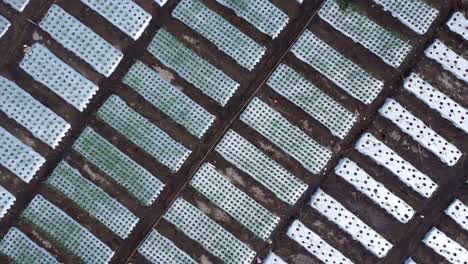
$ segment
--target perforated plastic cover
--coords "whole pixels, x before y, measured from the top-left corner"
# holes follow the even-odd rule
[[[5,216],[7,212],[11,207],[14,203],[16,199],[13,195],[2,186],[0,184],[0,219],[1,219]]]
[[[195,0],[182,0],[173,11],[172,15],[193,29],[212,42],[221,50],[230,56],[242,66],[250,70],[252,70],[264,54],[266,50],[243,33],[238,29],[232,25],[221,16],[212,11],[204,5],[201,1]]]
[[[271,233],[278,223],[280,219],[254,200],[231,183],[219,173],[216,170],[213,165],[205,163],[202,166],[195,175],[191,182],[192,186],[210,200],[258,236],[264,240],[268,239]]]
[[[87,159],[96,165],[98,168],[111,177],[119,184],[128,190],[130,194],[136,198],[142,203],[147,206],[153,203],[164,187],[163,183],[149,172],[135,162],[110,143],[95,132],[91,128],[86,128],[85,130],[74,144],[73,148],[80,153]]]
[[[189,155],[192,152],[173,139],[162,130],[132,109],[121,99],[114,95],[109,98],[99,110],[97,116],[128,138],[128,139],[152,155],[160,162],[169,168],[173,171],[178,171]]]
[[[464,229],[468,231],[468,206],[467,206],[461,201],[457,199],[455,199],[445,211],[445,213],[449,216],[456,222]]]
[[[151,15],[138,5],[131,0],[80,0],[93,9],[125,33],[135,40],[139,38],[143,34],[151,19]]]
[[[99,89],[97,86],[61,60],[57,57],[45,47],[37,43],[32,46],[31,51],[27,54],[21,62],[20,67],[33,77],[37,81],[43,84],[76,108],[82,112]]]
[[[437,184],[433,182],[431,178],[421,172],[391,149],[372,135],[368,133],[364,133],[356,144],[355,148],[360,152],[368,156],[378,164],[383,166],[389,170],[404,183],[418,193],[424,197],[429,198],[436,189],[437,188]]]
[[[432,45],[428,48],[425,51],[426,56],[436,61],[446,70],[454,74],[458,78],[462,80],[466,83],[468,83],[468,60],[460,56],[450,49],[444,44],[440,40],[436,39]]]
[[[238,88],[239,84],[233,80],[223,72],[207,62],[184,45],[165,30],[161,28],[153,39],[148,47],[149,52],[151,53],[166,66],[172,69],[189,82],[223,106],[227,103],[230,98]]]
[[[136,62],[125,76],[123,82],[131,87],[141,95],[148,101],[167,115],[173,120],[186,128],[190,133],[199,138],[203,136],[215,120],[214,116],[191,99],[177,88],[173,86],[167,81],[163,79],[160,75],[141,62]]]
[[[308,136],[297,127],[291,124],[279,113],[274,110],[258,98],[254,98],[242,114],[240,118],[241,120],[256,130],[297,160],[307,169],[314,173],[318,174],[331,157],[332,152],[320,145]]]
[[[451,166],[455,165],[461,156],[462,154],[458,149],[458,148],[449,142],[426,125],[418,118],[412,114],[393,99],[387,99],[383,106],[379,109],[379,113],[390,120],[411,137],[420,144],[428,149],[441,159],[445,163]]]
[[[224,263],[232,264],[245,263],[250,263],[256,255],[255,251],[254,251],[241,242],[234,236],[208,217],[195,207],[179,197],[164,216],[165,219],[175,225],[175,226],[189,237],[199,243],[215,256],[219,257]]]
[[[45,159],[31,148],[23,143],[0,126],[0,164],[12,172],[25,182],[29,183],[30,181],[45,161]]]
[[[395,17],[399,20],[404,24],[414,31],[419,34],[424,34],[428,29],[438,14],[438,10],[434,9],[423,0],[396,1],[394,0],[374,0],[376,3],[381,5],[384,9],[389,11]]]
[[[45,106],[19,87],[14,83],[0,76],[0,109],[9,117],[13,119],[32,133],[36,137],[54,148],[56,147],[71,127],[68,123],[55,113]]]
[[[16,228],[12,227],[8,232],[3,238],[0,244],[0,252],[12,259],[16,263],[24,263],[47,264],[56,264],[60,263],[45,250],[37,245],[26,236],[26,235]]]
[[[267,256],[263,261],[263,264],[287,264],[286,262],[273,252],[270,252]]]
[[[216,151],[220,153],[224,158],[236,166],[236,167],[245,172],[258,181],[278,196],[278,198],[290,204],[294,204],[306,189],[308,186],[298,179],[284,168],[245,139],[230,129],[225,135],[218,145],[216,147]]]
[[[281,64],[275,71],[267,83],[274,90],[301,108],[329,129],[332,134],[343,139],[347,134],[357,119],[353,114],[315,86],[310,82],[306,80],[303,76],[284,64]]]
[[[135,40],[139,38],[151,20],[151,15],[138,5],[131,0],[80,0],[108,20],[114,25]]]
[[[130,233],[138,221],[138,218],[116,200],[111,197],[98,187],[82,176],[78,171],[70,166],[66,162],[62,161],[56,168],[50,177],[47,179],[47,183],[51,186],[57,189],[71,199],[79,206],[95,217],[110,229],[122,238],[126,238]]]
[[[349,37],[354,41],[361,44],[374,53],[384,61],[394,67],[399,67],[411,50],[411,46],[364,15],[357,11],[350,9],[342,10],[339,5],[335,0],[327,0],[319,11],[319,16],[345,35]]]
[[[113,72],[123,57],[123,54],[89,28],[84,25],[78,20],[56,5],[53,5],[48,12],[39,25],[64,47],[74,53],[89,64],[100,73],[107,77]]]
[[[452,16],[448,22],[447,21],[447,26],[448,26],[450,30],[460,35],[466,40],[468,40],[468,19],[466,19],[462,12],[454,12]]]
[[[465,264],[468,259],[468,251],[455,241],[439,230],[434,227],[427,233],[423,240],[424,243],[429,247],[452,263],[457,264]]]
[[[37,195],[23,212],[21,217],[30,222],[58,243],[63,247],[82,259],[86,263],[96,264],[107,263],[113,255],[115,253],[85,228],[79,224],[64,212],[40,195]]]
[[[468,133],[468,110],[435,88],[430,84],[421,78],[415,73],[412,73],[405,79],[403,87],[425,103],[431,108],[437,111],[445,118],[453,123],[457,127],[461,129],[466,133]]]
[[[301,36],[291,50],[296,57],[310,65],[342,89],[357,99],[369,105],[377,96],[383,87],[383,82],[373,77],[367,72],[339,53],[334,49],[311,33],[307,29]]]
[[[337,250],[330,245],[319,236],[313,232],[313,231],[306,227],[299,220],[295,220],[288,229],[287,232],[288,237],[297,242],[313,255],[325,263],[344,264],[352,264],[352,262],[343,255]]]
[[[0,38],[6,33],[11,24],[10,23],[6,18],[0,15]]]
[[[379,258],[386,256],[388,252],[393,246],[392,244],[357,217],[332,197],[327,194],[320,189],[318,189],[311,198],[310,205],[328,219],[338,225],[342,229],[349,234],[356,240],[358,241],[366,248]]]
[[[144,256],[148,260],[155,264],[162,263],[185,264],[195,264],[196,262],[190,258],[187,254],[179,249],[172,241],[165,237],[159,234],[157,231],[153,230],[142,244],[138,249],[138,252]]]
[[[402,223],[406,223],[411,219],[415,212],[414,209],[403,200],[391,192],[381,183],[375,180],[354,162],[344,157],[339,163],[335,169],[335,173],[340,176],[362,193],[368,197],[386,211]]]
[[[22,12],[28,4],[29,2],[29,0],[4,0],[2,1],[8,4],[16,10],[20,12]]]
[[[288,16],[271,2],[262,0],[244,0],[240,1],[230,0],[216,0],[221,4],[230,8],[239,16],[243,18],[256,27],[257,29],[275,39],[287,24],[289,20]]]

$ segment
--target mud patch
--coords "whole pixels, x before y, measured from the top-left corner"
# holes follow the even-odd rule
[[[203,202],[196,199],[195,198],[196,207],[206,214],[208,215],[212,215],[216,220],[223,222],[229,222],[229,218],[227,214],[220,210],[216,208],[214,208]]]
[[[224,172],[220,172],[223,174],[227,177],[229,181],[235,184],[237,184],[241,186],[246,187],[246,184],[243,178],[232,168],[226,168]]]
[[[32,34],[32,39],[35,41],[39,41],[43,39],[42,36],[39,35],[39,33],[35,32]]]
[[[209,258],[205,255],[201,255],[200,259],[200,263],[203,264],[213,264],[213,262],[211,262]]]
[[[91,169],[88,164],[86,164],[81,168],[83,168],[83,172],[84,171],[88,174],[91,179],[95,181],[99,181],[100,180],[100,176]]]
[[[173,74],[169,71],[160,67],[153,65],[152,67],[161,77],[161,78],[170,83],[172,83],[173,82],[175,78]],[[181,89],[180,87],[179,89]]]
[[[276,149],[272,145],[266,144],[260,141],[258,142],[261,148],[270,153],[274,156],[275,159],[280,159],[282,156],[282,154]]]
[[[199,41],[189,36],[184,34],[183,36],[182,34],[182,38],[189,43],[193,45],[198,45],[199,43]]]

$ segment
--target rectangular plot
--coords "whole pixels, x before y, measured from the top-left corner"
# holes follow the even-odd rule
[[[138,249],[139,253],[152,263],[156,264],[161,263],[188,264],[194,264],[196,263],[189,255],[178,248],[172,241],[158,233],[156,230],[152,230],[148,236]]]
[[[44,30],[50,34],[53,38],[67,49],[74,53],[89,64],[100,73],[108,78],[118,65],[123,57],[122,52],[115,48],[105,40],[75,18],[66,12],[58,6],[54,4],[49,10],[47,14],[38,25]]]
[[[123,82],[131,87],[156,107],[170,117],[175,122],[185,127],[190,133],[200,139],[210,127],[216,118],[210,113],[177,88],[172,85],[153,70],[141,62],[137,61],[130,69],[124,77]]]
[[[99,89],[97,86],[57,57],[45,47],[37,43],[32,46],[31,51],[27,54],[21,62],[19,66],[37,81],[43,84],[76,108],[80,111],[83,111]]]
[[[461,156],[462,154],[457,147],[452,144],[438,134],[402,106],[392,98],[386,100],[383,106],[379,109],[379,113],[390,120],[411,137],[420,144],[425,147],[441,159],[445,163],[451,166],[455,165]]]
[[[46,161],[41,155],[36,152],[31,148],[23,143],[0,126],[0,164],[9,170],[25,182],[29,183],[36,173],[45,162]]]
[[[375,180],[354,162],[344,157],[339,163],[335,169],[335,173],[352,185],[358,190],[365,195],[398,220],[403,223],[407,223],[412,218],[415,213],[414,209],[403,200],[390,191],[381,183]]]
[[[51,254],[44,249],[40,247],[28,238],[26,235],[16,228],[12,227],[8,232],[3,238],[0,244],[0,252],[12,259],[16,263],[18,263],[57,264],[59,263]]]
[[[441,116],[448,120],[452,122],[452,124],[461,129],[468,134],[468,110],[453,100],[449,97],[438,90],[429,83],[424,80],[415,73],[411,73],[404,81],[403,87],[412,93],[418,98],[425,103],[431,108],[439,112]]]
[[[66,162],[62,161],[56,168],[52,174],[47,180],[47,184],[57,189],[73,201],[82,208],[92,215],[119,236],[124,239],[129,235],[139,219],[115,199],[110,196],[101,189],[85,178],[75,169],[70,166]]]
[[[423,240],[423,243],[432,249],[438,254],[442,256],[450,262],[456,264],[464,264],[468,259],[468,250],[464,248],[454,240],[453,240],[441,231],[434,227],[427,233]]]
[[[437,38],[430,47],[425,50],[426,56],[434,60],[440,64],[444,69],[452,73],[458,78],[462,80],[466,83],[468,83],[468,60],[453,51],[439,40]]]
[[[310,205],[328,219],[350,235],[375,255],[380,258],[385,257],[389,251],[393,246],[392,244],[348,210],[332,197],[327,194],[320,189],[318,189],[312,197],[310,203]]]
[[[205,163],[198,171],[190,183],[194,188],[250,230],[264,240],[267,240],[273,230],[279,222],[279,217],[274,215],[246,194],[240,190],[225,178],[210,164]]]
[[[131,0],[80,0],[94,10],[118,28],[135,40],[140,37],[148,25],[151,19],[151,15],[138,5]]]
[[[258,149],[251,143],[230,129],[224,136],[220,142],[216,147],[216,151],[220,153],[224,158],[262,184],[276,195],[281,200],[290,204],[294,204],[306,189],[307,185],[298,179],[284,168]]]
[[[0,16],[0,38],[6,33],[8,29],[11,25],[11,24],[6,18],[1,15]]]
[[[347,134],[357,119],[353,114],[315,86],[304,78],[303,76],[284,64],[281,64],[275,71],[267,83],[271,88],[301,108],[329,129],[332,134],[343,139]]]
[[[162,130],[132,109],[121,99],[113,94],[98,111],[97,116],[121,133],[134,143],[152,155],[160,162],[169,168],[174,172],[178,171],[189,155],[192,152],[173,139]]]
[[[165,219],[170,222],[189,237],[200,244],[212,254],[220,258],[223,262],[228,264],[249,263],[252,261],[256,254],[254,251],[238,240],[235,236],[228,232],[194,206],[179,197],[164,216]]]
[[[282,115],[257,98],[254,98],[241,115],[240,120],[241,120],[277,145],[287,153],[300,162],[306,168],[315,174],[319,173],[331,157],[331,151],[322,146],[309,137],[297,127],[288,122]]]
[[[452,16],[447,23],[446,23],[450,30],[460,35],[466,40],[468,40],[468,18],[467,20],[462,12],[454,12]]]
[[[289,18],[283,11],[278,8],[272,3],[268,1],[262,0],[243,0],[239,1],[233,0],[215,0],[225,6],[231,9],[239,16],[243,18],[256,27],[257,29],[273,38],[276,38],[287,24],[289,20]]]
[[[288,228],[287,233],[288,237],[300,244],[303,247],[310,253],[325,263],[330,263],[351,264],[353,263],[340,252],[330,245],[318,235],[308,228],[298,220],[294,220],[290,227]]]
[[[16,198],[7,190],[2,186],[0,184],[0,220],[6,215],[7,211],[11,208],[16,200]]]
[[[94,264],[107,263],[114,253],[111,249],[97,238],[89,231],[78,223],[64,212],[41,196],[37,195],[23,212],[21,216],[50,237],[54,241],[80,258],[87,263]]]
[[[373,77],[368,73],[350,60],[339,53],[334,49],[311,33],[307,29],[301,36],[291,50],[297,58],[307,63],[353,97],[361,101],[366,104],[370,104],[377,96],[383,88],[383,82]]]
[[[13,82],[6,79],[0,76],[0,108],[8,117],[13,119],[32,133],[36,137],[44,142],[53,148],[57,147],[59,143],[71,127],[69,124],[54,112],[45,106],[19,87]]]
[[[431,178],[421,172],[391,149],[372,135],[368,133],[364,133],[354,147],[360,152],[368,156],[378,164],[383,166],[389,170],[394,174],[405,184],[424,197],[429,198],[437,188],[437,184],[433,182]]]
[[[232,96],[237,89],[239,84],[228,76],[223,72],[215,67],[199,56],[193,51],[188,48],[169,33],[161,28],[148,46],[148,51],[166,66],[172,69],[189,82],[220,104],[224,106]]]
[[[418,34],[424,34],[428,29],[437,16],[439,12],[435,9],[430,6],[431,5],[426,4],[424,0],[409,0],[405,1],[385,0],[374,0],[374,2],[382,6],[384,10],[389,11],[392,15]]]
[[[468,206],[467,206],[461,201],[457,199],[455,199],[445,211],[445,213],[449,216],[456,222],[464,229],[468,231]]]
[[[319,16],[330,24],[339,31],[350,38],[354,41],[361,44],[379,57],[388,64],[396,68],[402,63],[412,48],[409,44],[405,42],[364,15],[352,9],[342,10],[339,5],[335,0],[327,0],[319,11]]]
[[[8,4],[12,7],[19,12],[25,11],[24,10],[27,5],[28,5],[29,1],[30,0],[4,0],[2,1]]]
[[[228,22],[224,18],[208,8],[201,1],[195,0],[182,0],[173,11],[172,15],[193,29],[212,42],[221,50],[230,56],[242,66],[250,70],[252,70],[262,57],[266,50],[235,27]]]
[[[164,187],[163,183],[149,172],[127,156],[114,146],[90,128],[86,128],[72,147],[86,158],[97,166],[101,170],[115,180],[119,184],[123,186],[126,190],[140,202],[147,206],[151,205],[156,199]]]

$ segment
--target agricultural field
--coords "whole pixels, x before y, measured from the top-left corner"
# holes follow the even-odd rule
[[[0,0],[0,263],[56,263],[269,264],[350,263],[431,264],[442,263],[467,264],[468,251],[468,2],[463,0],[27,0]]]

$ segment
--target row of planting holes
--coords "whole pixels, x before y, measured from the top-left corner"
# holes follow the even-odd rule
[[[461,245],[442,231],[434,227],[427,233],[422,242],[429,247],[437,253],[452,263],[459,264],[465,264],[468,257],[468,250],[464,244]],[[454,221],[465,231],[468,231],[468,208],[460,199],[456,199],[445,209],[445,213]]]
[[[36,80],[44,84],[81,111],[82,111],[97,89],[96,87],[74,70],[59,59],[44,47],[36,43],[19,65]],[[71,126],[12,82],[0,76],[0,83],[3,88],[1,93],[2,111],[32,132],[33,135],[55,148]],[[2,128],[0,132],[0,137],[3,142],[1,150],[1,164],[14,173],[24,181],[29,182],[45,161],[40,155]],[[24,263],[42,260],[51,263],[56,263],[52,256],[33,242],[18,229],[12,228],[0,243],[0,251],[4,254],[9,256],[16,261]],[[10,192],[0,186],[0,220],[5,215],[16,199]],[[22,12],[29,1],[13,0],[4,0],[18,11]],[[0,37],[2,37],[11,24],[2,16],[0,16]],[[71,93],[75,92],[82,92],[83,87],[85,91],[90,90],[89,96],[82,96]],[[62,90],[65,83],[69,84],[70,90]],[[60,79],[67,75],[69,79]],[[24,255],[26,251],[30,255]]]
[[[20,65],[25,71],[32,75],[34,79],[44,84],[79,110],[83,110],[97,90],[96,86],[87,80],[40,44],[35,44]],[[11,230],[9,234],[2,242],[4,246],[2,251],[20,259],[24,257],[22,252],[18,252],[16,248],[8,248],[5,244],[12,243],[15,245],[19,245],[18,239],[22,238],[22,243],[26,243],[27,237],[19,235],[17,230]],[[33,169],[29,171],[25,171],[22,169],[15,169],[14,164],[8,165],[12,157],[4,157],[2,163],[9,167],[26,181],[30,180],[34,174],[39,168],[40,164],[36,162]],[[1,192],[1,203],[0,218],[4,215],[16,198],[2,187]],[[5,140],[7,139],[12,142],[7,144],[16,144],[19,151],[25,152],[25,155],[32,155],[33,151],[29,149],[4,130],[1,137]],[[55,148],[60,139],[65,135],[59,129],[58,139],[51,139],[54,141],[49,141],[50,137],[46,135],[44,140]],[[0,16],[0,37],[9,26],[9,22]],[[9,1],[11,5],[22,10],[26,4],[20,7],[20,1]],[[17,118],[21,118],[16,111],[10,112],[15,109],[3,109]],[[33,98],[29,99],[28,95],[23,92],[15,97],[27,97],[27,100],[35,102]],[[2,79],[2,83],[11,87],[13,84],[6,79]],[[18,160],[26,163],[28,159],[32,161],[37,158],[26,158],[27,160],[21,159]],[[63,83],[70,83],[69,88],[64,88]],[[23,122],[26,127],[31,125],[27,122]],[[36,246],[30,241],[29,243],[31,247]],[[61,10],[55,6],[51,8]],[[69,79],[62,79],[65,75]],[[68,20],[74,20],[71,16]],[[54,115],[54,112],[47,115]],[[58,36],[59,41],[62,36]],[[80,52],[75,50],[75,54]],[[82,93],[88,91],[86,95]],[[53,72],[53,75],[47,76]],[[81,94],[72,94],[77,92]],[[1,104],[8,106],[10,104]],[[47,21],[43,23],[47,25]],[[72,42],[64,42],[66,44]]]
[[[94,85],[40,44],[35,44],[19,65],[37,81],[42,83],[79,110],[83,110],[97,90],[97,86]],[[60,117],[36,100],[12,82],[0,76],[0,82],[3,87],[1,97],[3,101],[2,106],[2,111],[32,132],[34,136],[55,148],[71,127]],[[2,144],[1,164],[11,171],[27,183],[30,181],[45,161],[40,155],[2,128],[0,135],[5,144]],[[53,258],[46,252],[31,241],[20,231],[12,228],[0,243],[1,252],[20,262],[28,262],[28,258],[23,253],[27,251],[31,252],[32,260],[46,259],[50,262],[54,262]],[[1,186],[0,213],[1,219],[14,202],[16,198]],[[17,11],[22,12],[29,1],[13,1],[5,0]],[[4,35],[10,24],[4,17],[0,16],[0,37]]]
[[[414,214],[414,210],[402,200],[390,192],[381,184],[375,181],[353,162],[346,159],[341,161],[340,165],[336,169],[336,173],[343,177],[361,191],[372,199],[400,221],[406,223]],[[338,263],[347,263],[348,260],[319,237],[309,230],[296,220],[290,228],[287,234],[304,246],[313,254],[326,262],[330,261],[329,257],[337,258]],[[341,226],[340,217],[337,218],[334,213],[325,211],[320,211],[340,226],[361,242],[366,247],[379,257],[385,256],[391,245],[383,238],[365,225],[354,216],[349,216],[357,221],[356,227],[348,226]],[[408,175],[400,174],[400,177],[410,185],[411,184],[417,188],[417,184],[422,182],[424,186],[429,186],[425,183],[428,182],[430,187],[427,192],[421,192],[422,195],[428,197],[432,193],[436,186],[427,176],[422,175],[416,176],[415,174],[420,173],[415,169],[411,167],[407,174],[413,173],[412,177],[406,178],[402,178]],[[396,107],[396,111],[407,111],[395,101],[391,100],[379,111],[397,123],[399,119],[392,119],[391,109]],[[357,232],[352,230],[363,228],[381,244],[380,248],[375,249],[372,244],[366,243],[369,239],[359,236],[364,232]],[[338,209],[341,213],[350,214],[346,209],[324,193],[319,191],[315,196],[319,196],[316,200],[323,199],[328,200],[334,205],[338,205]],[[443,142],[448,148],[454,156],[450,159],[444,161],[451,165],[455,164],[461,154],[453,145]],[[397,157],[397,162],[395,165],[401,164],[404,168],[408,163],[399,157],[387,147],[378,142],[375,138],[371,138],[385,150],[388,155]],[[268,263],[285,263],[282,259],[272,252],[271,252],[265,260]],[[324,207],[312,201],[311,203],[318,211],[323,210]],[[395,166],[385,161],[386,157],[375,157],[388,166]],[[453,208],[459,208],[460,204],[452,205],[450,214],[454,215]],[[384,201],[389,199],[393,202],[387,208]],[[323,246],[319,250],[310,248],[319,244]],[[357,144],[357,148],[363,150],[366,146]],[[442,160],[445,156],[444,153],[438,153]],[[410,116],[412,122],[417,121],[413,116]],[[435,138],[440,136],[433,132]],[[418,138],[416,134],[412,133],[414,137]],[[326,254],[327,250],[333,253]],[[411,115],[408,111],[404,113]],[[309,241],[303,240],[307,237]],[[306,232],[307,235],[300,234]],[[429,148],[432,145],[427,144]],[[427,133],[420,133],[423,135]]]
[[[95,92],[96,90],[94,85],[88,85],[84,79],[72,69],[57,58],[45,48],[37,44],[33,48],[31,53],[26,57],[21,66],[37,80],[43,83],[60,95],[66,100],[76,99],[76,96],[70,95],[70,91],[80,91],[77,89],[71,89],[68,91],[62,91],[63,88],[56,84],[64,81],[57,79],[52,82],[50,78],[47,78],[47,73],[59,71],[63,69],[69,73],[68,75],[77,76],[75,79],[69,79],[72,83],[76,80],[82,81],[77,86],[85,86],[92,87],[91,94],[80,99],[86,104]],[[40,25],[66,47],[89,63],[102,74],[109,76],[110,74],[117,65],[119,58],[110,60],[113,64],[103,64],[99,61],[95,60],[90,52],[74,46],[72,39],[74,35],[62,35],[58,27],[51,22],[68,24],[79,29],[85,33],[86,37],[98,45],[106,46],[107,44],[88,29],[84,28],[80,23],[56,6],[53,6]],[[106,18],[115,24],[124,31],[127,29],[127,33],[136,39],[141,32],[132,32],[131,28],[127,27],[119,22],[117,18],[107,13],[106,6],[99,6],[99,3],[88,1],[86,3],[99,12]],[[68,101],[81,111],[85,108],[82,102],[76,102]],[[51,64],[56,69],[46,69]],[[174,164],[178,167],[173,167],[176,171],[181,164]],[[41,65],[45,59],[49,64]],[[148,18],[142,23],[147,24]],[[62,75],[54,75],[60,78]]]

